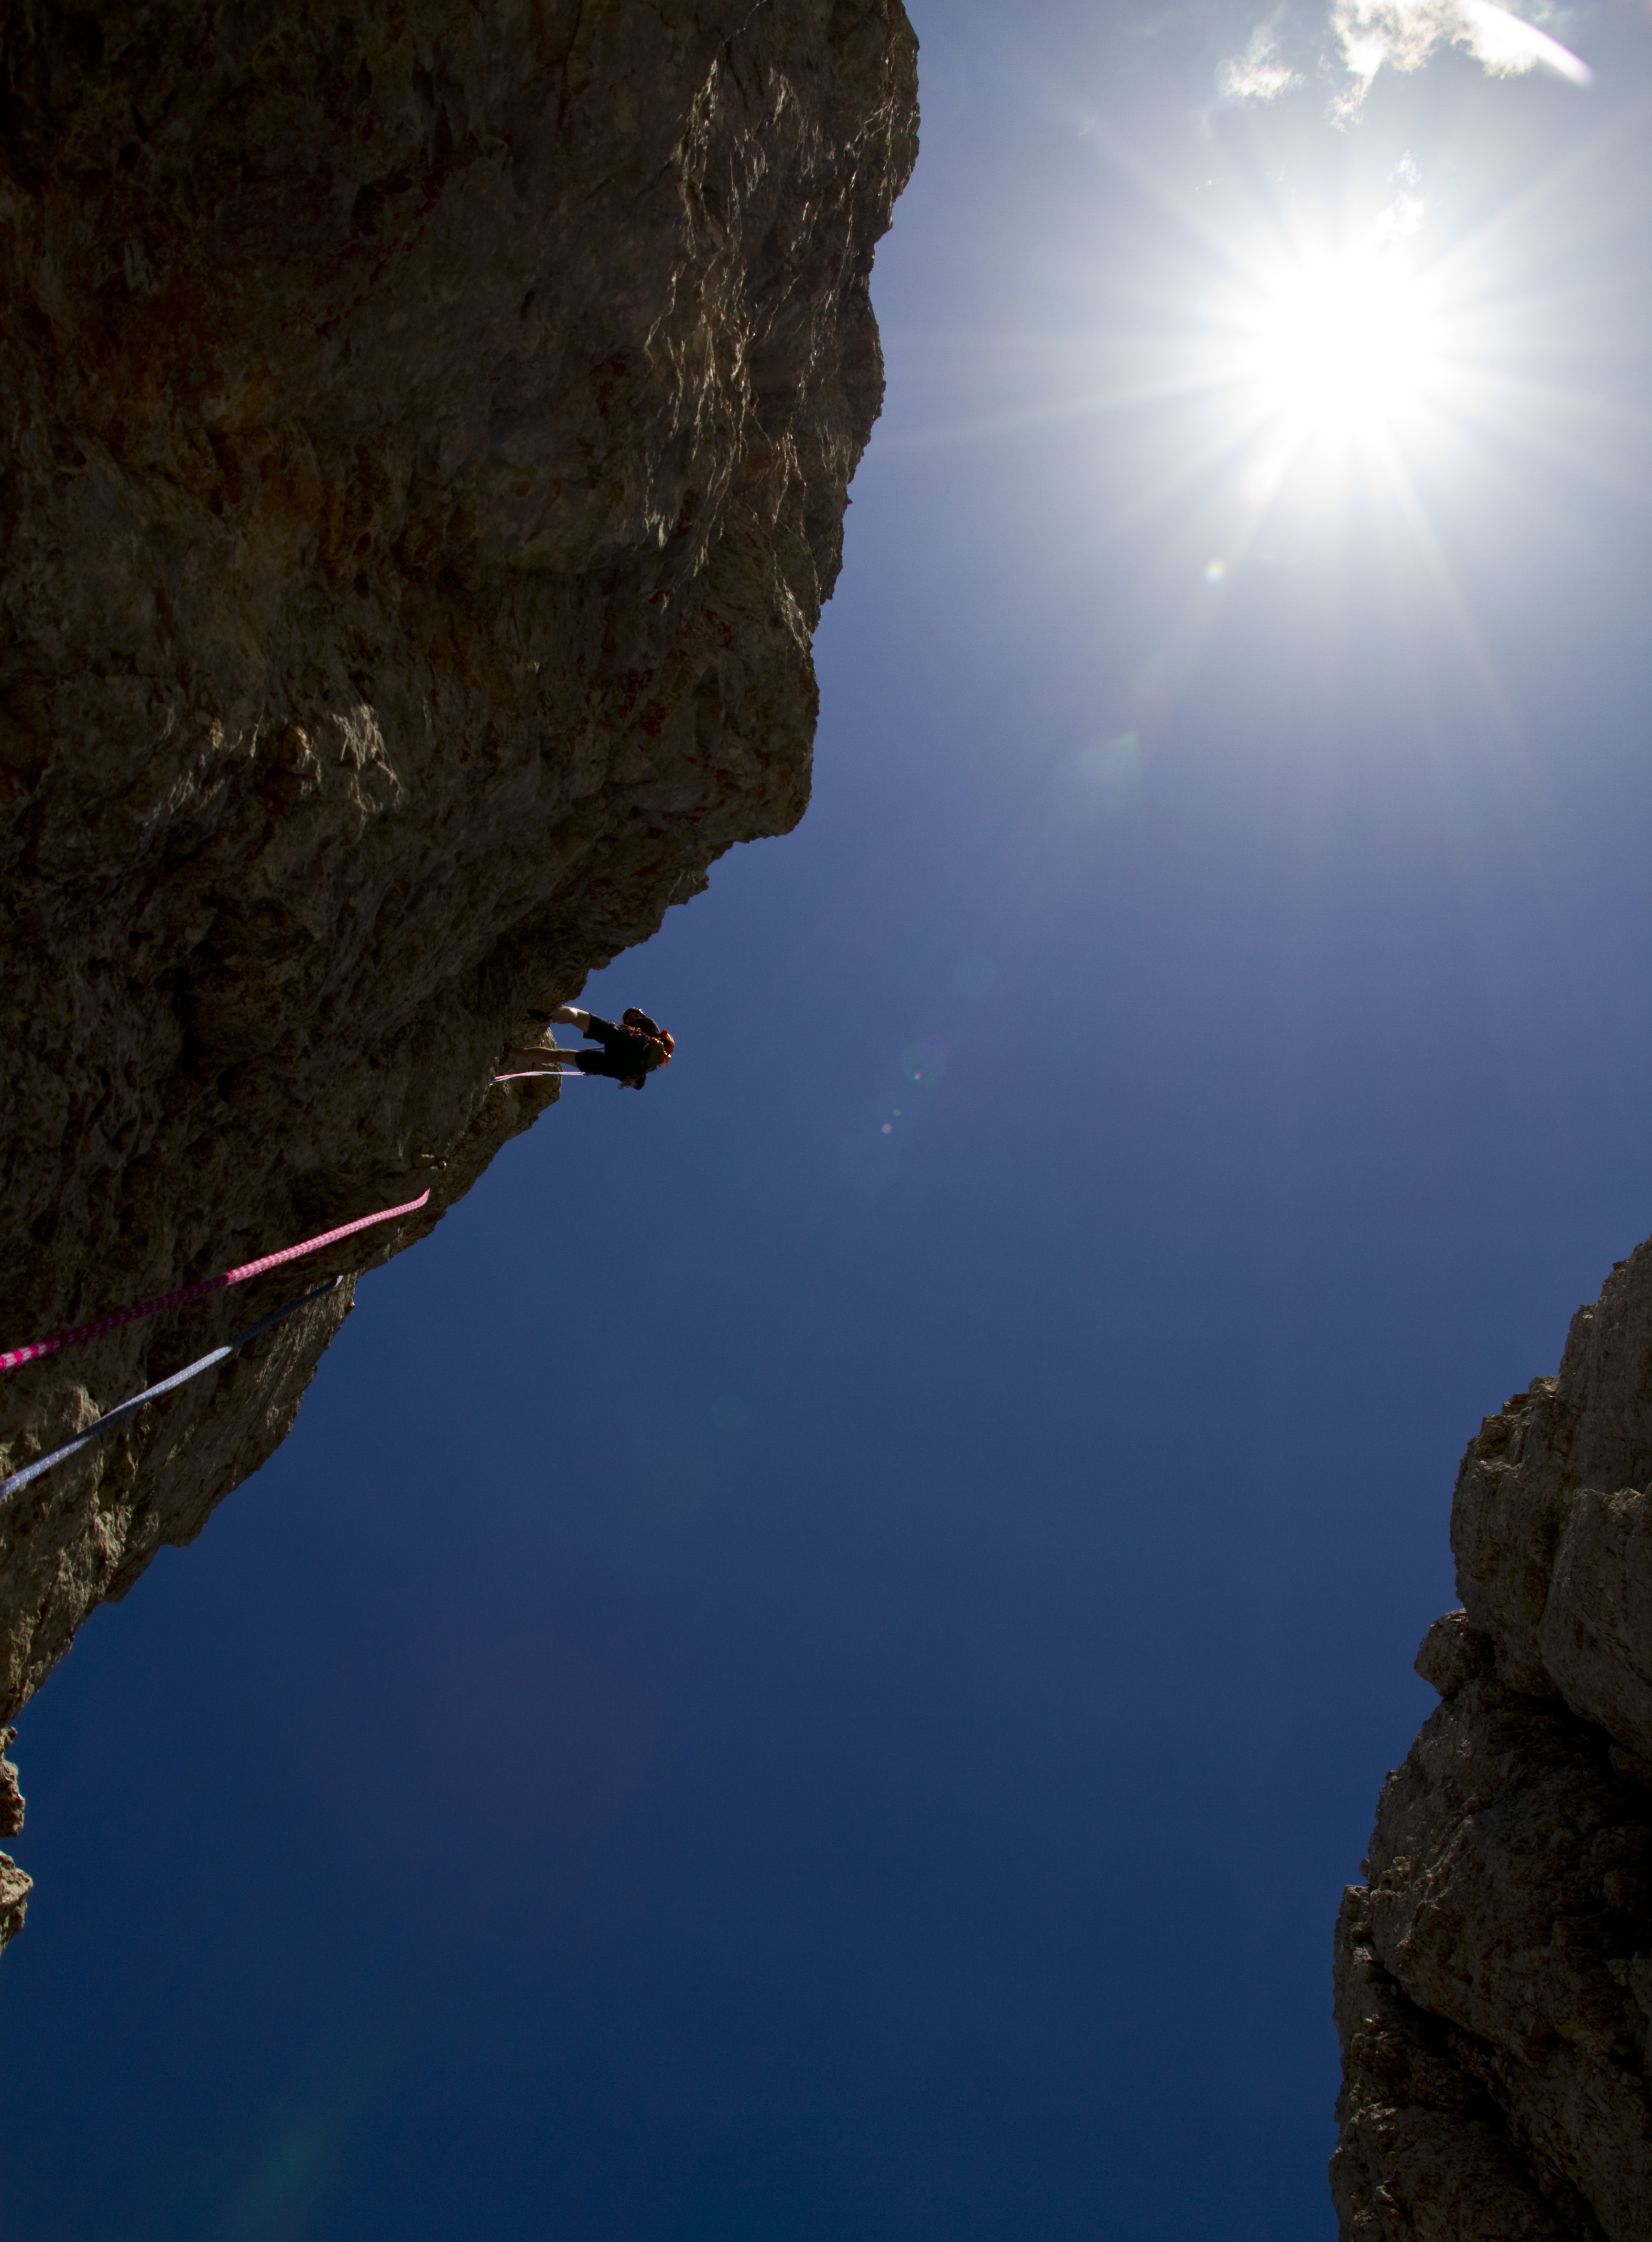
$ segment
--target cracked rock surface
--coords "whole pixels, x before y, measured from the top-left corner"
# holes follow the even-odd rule
[[[1461,1467],[1451,1520],[1461,1607],[1433,1624],[1416,1663],[1442,1701],[1382,1793],[1364,1883],[1346,1893],[1336,1936],[1336,2009],[1345,2065],[1333,2185],[1344,2238],[1418,2242],[1652,2242],[1652,1242],[1613,1269],[1598,1303],[1575,1317],[1558,1377],[1537,1380],[1484,1423]]]
[[[433,1189],[427,1209],[325,1257],[5,1374],[0,1387],[0,1473],[13,1470],[331,1272],[358,1272],[422,1236],[555,1090],[491,1080],[527,1008],[557,1002],[705,885],[708,864],[734,842],[788,830],[806,805],[816,702],[809,641],[839,568],[847,487],[882,397],[869,271],[915,152],[915,43],[899,0],[378,0],[343,16],[299,0],[122,0],[77,9],[0,0],[0,937],[4,943],[0,1346],[14,1346]],[[126,1592],[160,1545],[185,1541],[280,1440],[351,1294],[351,1284],[0,1506],[0,1721],[27,1700],[98,1600]],[[27,1878],[0,1863],[0,1936],[17,1926]]]

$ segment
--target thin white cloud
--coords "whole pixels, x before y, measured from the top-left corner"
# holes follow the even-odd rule
[[[1222,62],[1217,71],[1218,91],[1224,100],[1269,100],[1303,82],[1301,74],[1280,61],[1274,30],[1264,23],[1255,27],[1242,55]]]
[[[1494,74],[1522,72],[1539,64],[1548,68],[1577,85],[1589,84],[1593,73],[1580,57],[1544,30],[1488,0],[1460,0],[1473,28],[1471,50]]]
[[[1381,244],[1388,244],[1407,238],[1421,229],[1426,219],[1426,205],[1421,198],[1413,193],[1401,192],[1391,204],[1378,212],[1370,230],[1372,241]]]
[[[1581,87],[1591,82],[1588,66],[1550,34],[1494,0],[1332,0],[1329,22],[1344,82],[1333,101],[1333,114],[1348,119],[1357,114],[1373,82],[1384,67],[1407,72],[1419,69],[1442,46],[1455,46],[1470,53],[1491,75],[1506,77],[1543,66]],[[1257,25],[1242,53],[1222,63],[1216,72],[1219,94],[1229,101],[1268,101],[1304,82],[1304,74],[1287,60],[1280,46],[1277,14]],[[1535,0],[1537,12],[1548,13],[1543,0]]]
[[[1542,64],[1580,86],[1590,82],[1591,73],[1582,61],[1548,34],[1491,0],[1334,0],[1331,20],[1346,71],[1353,82],[1334,104],[1338,113],[1348,117],[1358,110],[1369,86],[1384,66],[1408,72],[1420,68],[1441,45],[1455,45],[1474,55],[1491,75],[1522,74]]]

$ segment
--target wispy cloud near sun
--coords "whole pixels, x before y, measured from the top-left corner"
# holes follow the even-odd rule
[[[1493,75],[1507,77],[1542,66],[1581,86],[1591,82],[1586,63],[1538,25],[1491,0],[1333,0],[1328,25],[1334,44],[1333,114],[1346,120],[1356,116],[1373,82],[1385,67],[1408,72],[1419,69],[1442,46],[1455,46],[1472,55]],[[1230,101],[1269,100],[1306,82],[1304,71],[1292,66],[1281,50],[1278,14],[1257,25],[1242,53],[1222,62],[1216,73],[1219,94]]]
[[[1218,90],[1223,98],[1231,100],[1270,99],[1303,82],[1302,75],[1280,60],[1275,27],[1267,23],[1257,24],[1242,55],[1225,60],[1218,69]]]
[[[1356,109],[1371,83],[1385,65],[1408,72],[1421,67],[1441,45],[1455,45],[1474,55],[1493,76],[1522,74],[1541,64],[1578,84],[1588,84],[1591,74],[1581,59],[1536,25],[1489,0],[1336,0],[1331,19],[1345,70],[1352,82],[1338,103],[1346,114]]]

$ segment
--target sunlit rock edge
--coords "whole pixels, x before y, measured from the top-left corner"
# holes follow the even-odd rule
[[[1434,1622],[1416,1663],[1442,1700],[1382,1792],[1365,1875],[1345,1896],[1335,1937],[1335,2002],[1345,2067],[1332,2182],[1344,2238],[1396,2242],[1642,2242],[1652,2232],[1652,1241],[1614,1268],[1597,1302],[1574,1318],[1558,1377],[1538,1379],[1483,1423],[1461,1467],[1451,1518],[1461,1608]]]

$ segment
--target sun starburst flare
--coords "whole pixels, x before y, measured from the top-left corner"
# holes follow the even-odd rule
[[[1429,424],[1464,400],[1435,273],[1417,252],[1422,206],[1407,196],[1385,211],[1361,232],[1334,245],[1285,240],[1250,253],[1212,304],[1211,332],[1230,436],[1247,452],[1245,492],[1256,503],[1272,498],[1288,481],[1311,492],[1388,473]]]
[[[1264,413],[1284,419],[1294,433],[1321,440],[1342,441],[1378,436],[1405,419],[1441,372],[1434,326],[1424,290],[1396,257],[1364,249],[1312,260],[1284,272],[1259,295],[1249,368]]]

